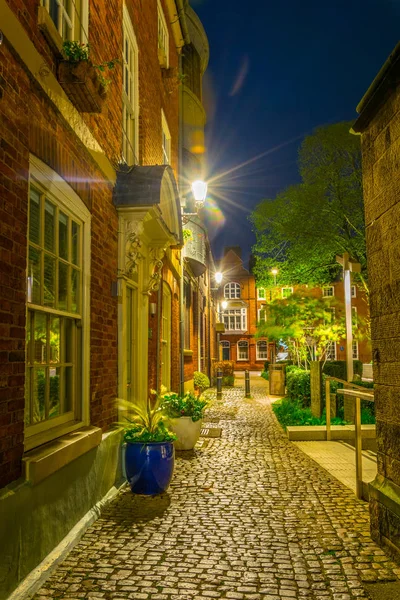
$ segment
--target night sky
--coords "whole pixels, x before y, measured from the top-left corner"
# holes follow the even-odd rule
[[[242,245],[244,259],[248,259],[251,248],[255,241],[247,218],[252,209],[264,198],[272,198],[285,187],[299,181],[296,162],[298,147],[302,139],[317,126],[356,118],[356,106],[399,39],[400,0],[336,0],[332,2],[317,0],[256,0],[245,2],[237,0],[191,0],[191,4],[203,23],[210,42],[210,63],[204,79],[205,95],[204,101],[208,116],[206,132],[209,171],[208,175],[211,203],[208,211],[214,225],[209,228],[215,258],[219,258],[225,245]],[[260,155],[264,155],[255,161],[247,162]],[[222,216],[218,207],[226,220],[222,226]]]

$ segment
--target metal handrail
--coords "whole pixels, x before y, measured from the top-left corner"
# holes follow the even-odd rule
[[[357,498],[362,499],[362,449],[361,424],[361,399],[374,402],[374,392],[365,392],[365,388],[334,377],[327,376],[325,384],[326,416],[326,421],[327,441],[331,440],[330,388],[330,382],[333,380],[355,389],[347,389],[345,388],[336,390],[336,393],[344,394],[355,400],[355,442],[356,464],[356,494]]]

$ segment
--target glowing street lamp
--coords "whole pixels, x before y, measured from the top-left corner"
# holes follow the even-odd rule
[[[193,195],[194,198],[196,203],[200,203],[200,204],[204,203],[205,200],[207,195],[207,183],[201,180],[197,180],[192,183],[191,187]]]
[[[223,278],[223,274],[220,272],[216,272],[215,275],[215,280],[217,284],[219,284],[221,283]]]
[[[271,272],[274,277],[274,286],[276,286],[276,278],[278,271],[278,269],[277,268],[273,268],[271,271]]]
[[[226,310],[228,305],[227,301],[223,300],[225,301],[222,301],[221,306],[223,310]]]

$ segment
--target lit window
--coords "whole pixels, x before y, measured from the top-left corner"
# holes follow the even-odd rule
[[[351,297],[354,298],[356,297],[356,287],[357,286],[353,285],[351,287]]]
[[[257,341],[256,348],[256,360],[267,360],[268,356],[268,348],[267,341],[261,340]]]
[[[237,283],[229,283],[224,286],[224,297],[230,299],[239,299],[241,296],[241,289],[239,284]]]
[[[291,295],[293,294],[293,287],[282,287],[281,290],[282,298],[287,298]]]
[[[265,289],[263,288],[258,288],[257,291],[257,296],[259,300],[265,300]]]
[[[123,135],[122,146],[122,151],[123,159],[127,165],[131,166],[137,164],[138,146],[138,49],[131,21],[127,10],[124,4],[123,19],[123,81],[122,104],[122,131]]]
[[[86,282],[89,275],[84,273],[90,258],[83,262],[83,247],[89,252],[90,237],[89,226],[90,215],[78,196],[65,183],[59,184],[52,171],[44,165],[39,173],[34,159],[31,166],[31,182],[29,204],[29,213],[27,291],[27,348],[25,434],[28,449],[59,436],[60,426],[70,427],[82,419],[82,400],[86,378],[82,372],[82,366],[87,358],[84,345],[84,336],[87,340],[88,314],[88,291]],[[51,194],[46,187],[46,180],[51,186]],[[57,434],[51,433],[57,426]]]
[[[258,325],[265,324],[267,320],[266,315],[266,310],[265,308],[262,308],[258,309]]]
[[[356,360],[358,359],[359,355],[358,347],[358,343],[357,341],[353,341],[352,344],[352,358]]]
[[[169,68],[169,36],[167,24],[165,19],[160,0],[158,0],[158,55],[160,66],[163,68]]]
[[[238,361],[247,361],[249,357],[249,352],[248,341],[246,340],[242,340],[238,342]]]
[[[163,164],[171,164],[171,137],[166,119],[163,110],[162,113],[162,146],[163,160]]]
[[[322,288],[322,293],[323,297],[333,297],[334,295],[334,287],[332,286],[326,286]]]
[[[326,359],[332,361],[332,360],[336,360],[336,343],[332,341],[331,341],[327,343],[326,348]]]
[[[225,327],[225,331],[245,331],[247,328],[247,309],[230,309],[223,311],[223,320]]]
[[[42,4],[46,9],[58,32],[63,40],[87,42],[88,4],[85,0],[42,0]]]

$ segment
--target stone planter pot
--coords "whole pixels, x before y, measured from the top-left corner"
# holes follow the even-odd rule
[[[191,417],[182,417],[178,418],[174,418],[170,419],[169,426],[170,430],[174,432],[177,436],[177,440],[174,441],[174,445],[177,450],[192,450],[194,447],[200,436],[202,425],[202,419],[193,422]]]
[[[62,61],[58,67],[58,80],[69,98],[79,112],[96,113],[100,113],[107,96],[105,87],[99,80],[98,73],[90,60],[80,61],[81,62]]]
[[[132,492],[136,494],[146,495],[150,496],[160,494],[166,490],[171,480],[174,468],[174,459],[175,455],[173,442],[150,442],[146,443],[140,442],[127,442],[126,446],[125,459],[126,474]]]

